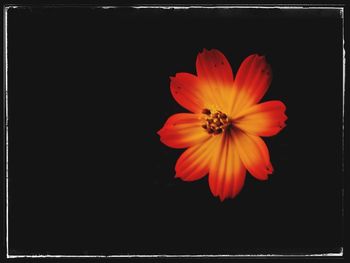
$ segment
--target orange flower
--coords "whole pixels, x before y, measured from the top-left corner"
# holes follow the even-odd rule
[[[187,73],[177,73],[175,77],[171,77],[170,89],[173,96],[178,103],[192,113],[176,113],[167,120],[163,127],[158,133],[162,142],[169,147],[178,148],[187,148],[179,158],[175,166],[176,176],[185,181],[192,181],[200,179],[209,173],[209,184],[212,194],[219,197],[222,202],[226,198],[233,198],[238,194],[244,185],[246,170],[253,176],[260,180],[266,180],[273,171],[267,146],[260,136],[273,136],[284,128],[287,117],[284,112],[286,108],[282,102],[277,100],[260,103],[259,102],[266,92],[271,82],[271,69],[263,56],[251,55],[244,60],[234,78],[230,64],[222,53],[215,49],[208,51],[204,49],[202,53],[198,54],[196,62],[197,76]]]

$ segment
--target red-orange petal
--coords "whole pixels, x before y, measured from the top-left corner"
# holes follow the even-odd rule
[[[215,49],[209,50],[204,49],[203,52],[199,53],[197,57],[196,64],[196,68],[198,77],[203,84],[201,86],[208,89],[208,96],[215,106],[220,108],[226,111],[229,98],[227,96],[231,91],[233,87],[233,83],[234,79],[231,67],[228,61],[224,55],[219,51]]]
[[[215,151],[213,153],[212,160],[210,164],[209,177],[209,183],[210,189],[213,195],[219,197],[221,201],[227,198],[234,198],[241,190],[244,184],[246,172],[246,170],[239,156],[238,150],[234,144],[233,138],[231,133],[226,133],[219,139],[221,139],[217,144]]]
[[[176,164],[175,169],[176,173],[176,177],[180,178],[185,181],[194,181],[200,179],[206,175],[209,171],[209,163],[211,159],[212,153],[217,143],[218,137],[216,136],[209,138],[205,141],[199,144],[193,146],[187,149],[179,158]]]
[[[271,68],[267,62],[264,56],[260,56],[256,54],[252,54],[243,61],[238,70],[234,84],[236,90],[238,94],[236,95],[231,113],[235,115],[241,110],[254,104],[258,103],[265,94],[268,89],[272,79],[272,73]]]
[[[286,126],[285,121],[287,120],[287,116],[285,114],[286,106],[280,101],[268,101],[260,104],[256,104],[245,110],[241,112],[239,116],[234,120],[235,127],[239,128],[244,131],[255,135],[262,136],[271,136],[275,135],[279,132]]]
[[[203,52],[199,53],[197,57],[196,64],[197,73],[198,77],[206,80],[215,82],[219,84],[232,84],[233,80],[233,75],[231,67],[229,63],[224,54],[219,51],[215,49],[209,50],[204,49]],[[222,85],[215,85],[216,87],[220,87]]]
[[[170,117],[169,118],[164,125],[158,132],[160,136],[160,140],[166,145],[170,147],[177,148],[186,148],[192,146],[205,140],[210,136],[201,126],[203,123],[202,116],[201,114],[183,113],[178,113],[180,114],[175,114]]]
[[[170,86],[171,92],[174,98],[181,106],[194,113],[200,113],[203,108],[205,108],[206,99],[205,96],[205,92],[201,89],[199,80],[198,80],[197,76],[187,73],[177,73],[174,77],[170,77],[171,83],[170,81]]]
[[[237,148],[240,158],[244,165],[251,175],[260,180],[264,180],[268,179],[268,174],[272,174],[273,168],[271,163],[268,149],[264,141],[258,136],[247,134],[237,129],[232,132],[234,140],[234,143]]]

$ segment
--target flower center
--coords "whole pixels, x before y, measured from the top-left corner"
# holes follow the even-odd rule
[[[203,108],[202,113],[206,115],[205,118],[205,123],[201,126],[210,134],[220,134],[226,130],[231,126],[231,121],[228,116],[224,113],[218,110],[214,110],[204,109]]]

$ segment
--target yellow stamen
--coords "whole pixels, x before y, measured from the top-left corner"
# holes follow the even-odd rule
[[[210,110],[206,108],[202,110],[202,113],[207,116],[205,116],[205,120],[203,125],[201,126],[210,134],[211,134],[215,135],[220,134],[225,131],[230,127],[231,127],[231,121],[228,116],[224,113],[218,110]]]

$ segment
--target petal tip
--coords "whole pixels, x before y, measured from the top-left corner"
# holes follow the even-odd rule
[[[220,202],[223,202],[225,199],[225,197],[221,195],[219,196]]]
[[[162,134],[162,132],[163,128],[162,128],[160,129],[156,132],[160,137]]]
[[[253,60],[257,58],[258,56],[259,58],[259,54],[256,53],[249,55],[245,60],[249,61],[247,60]]]

